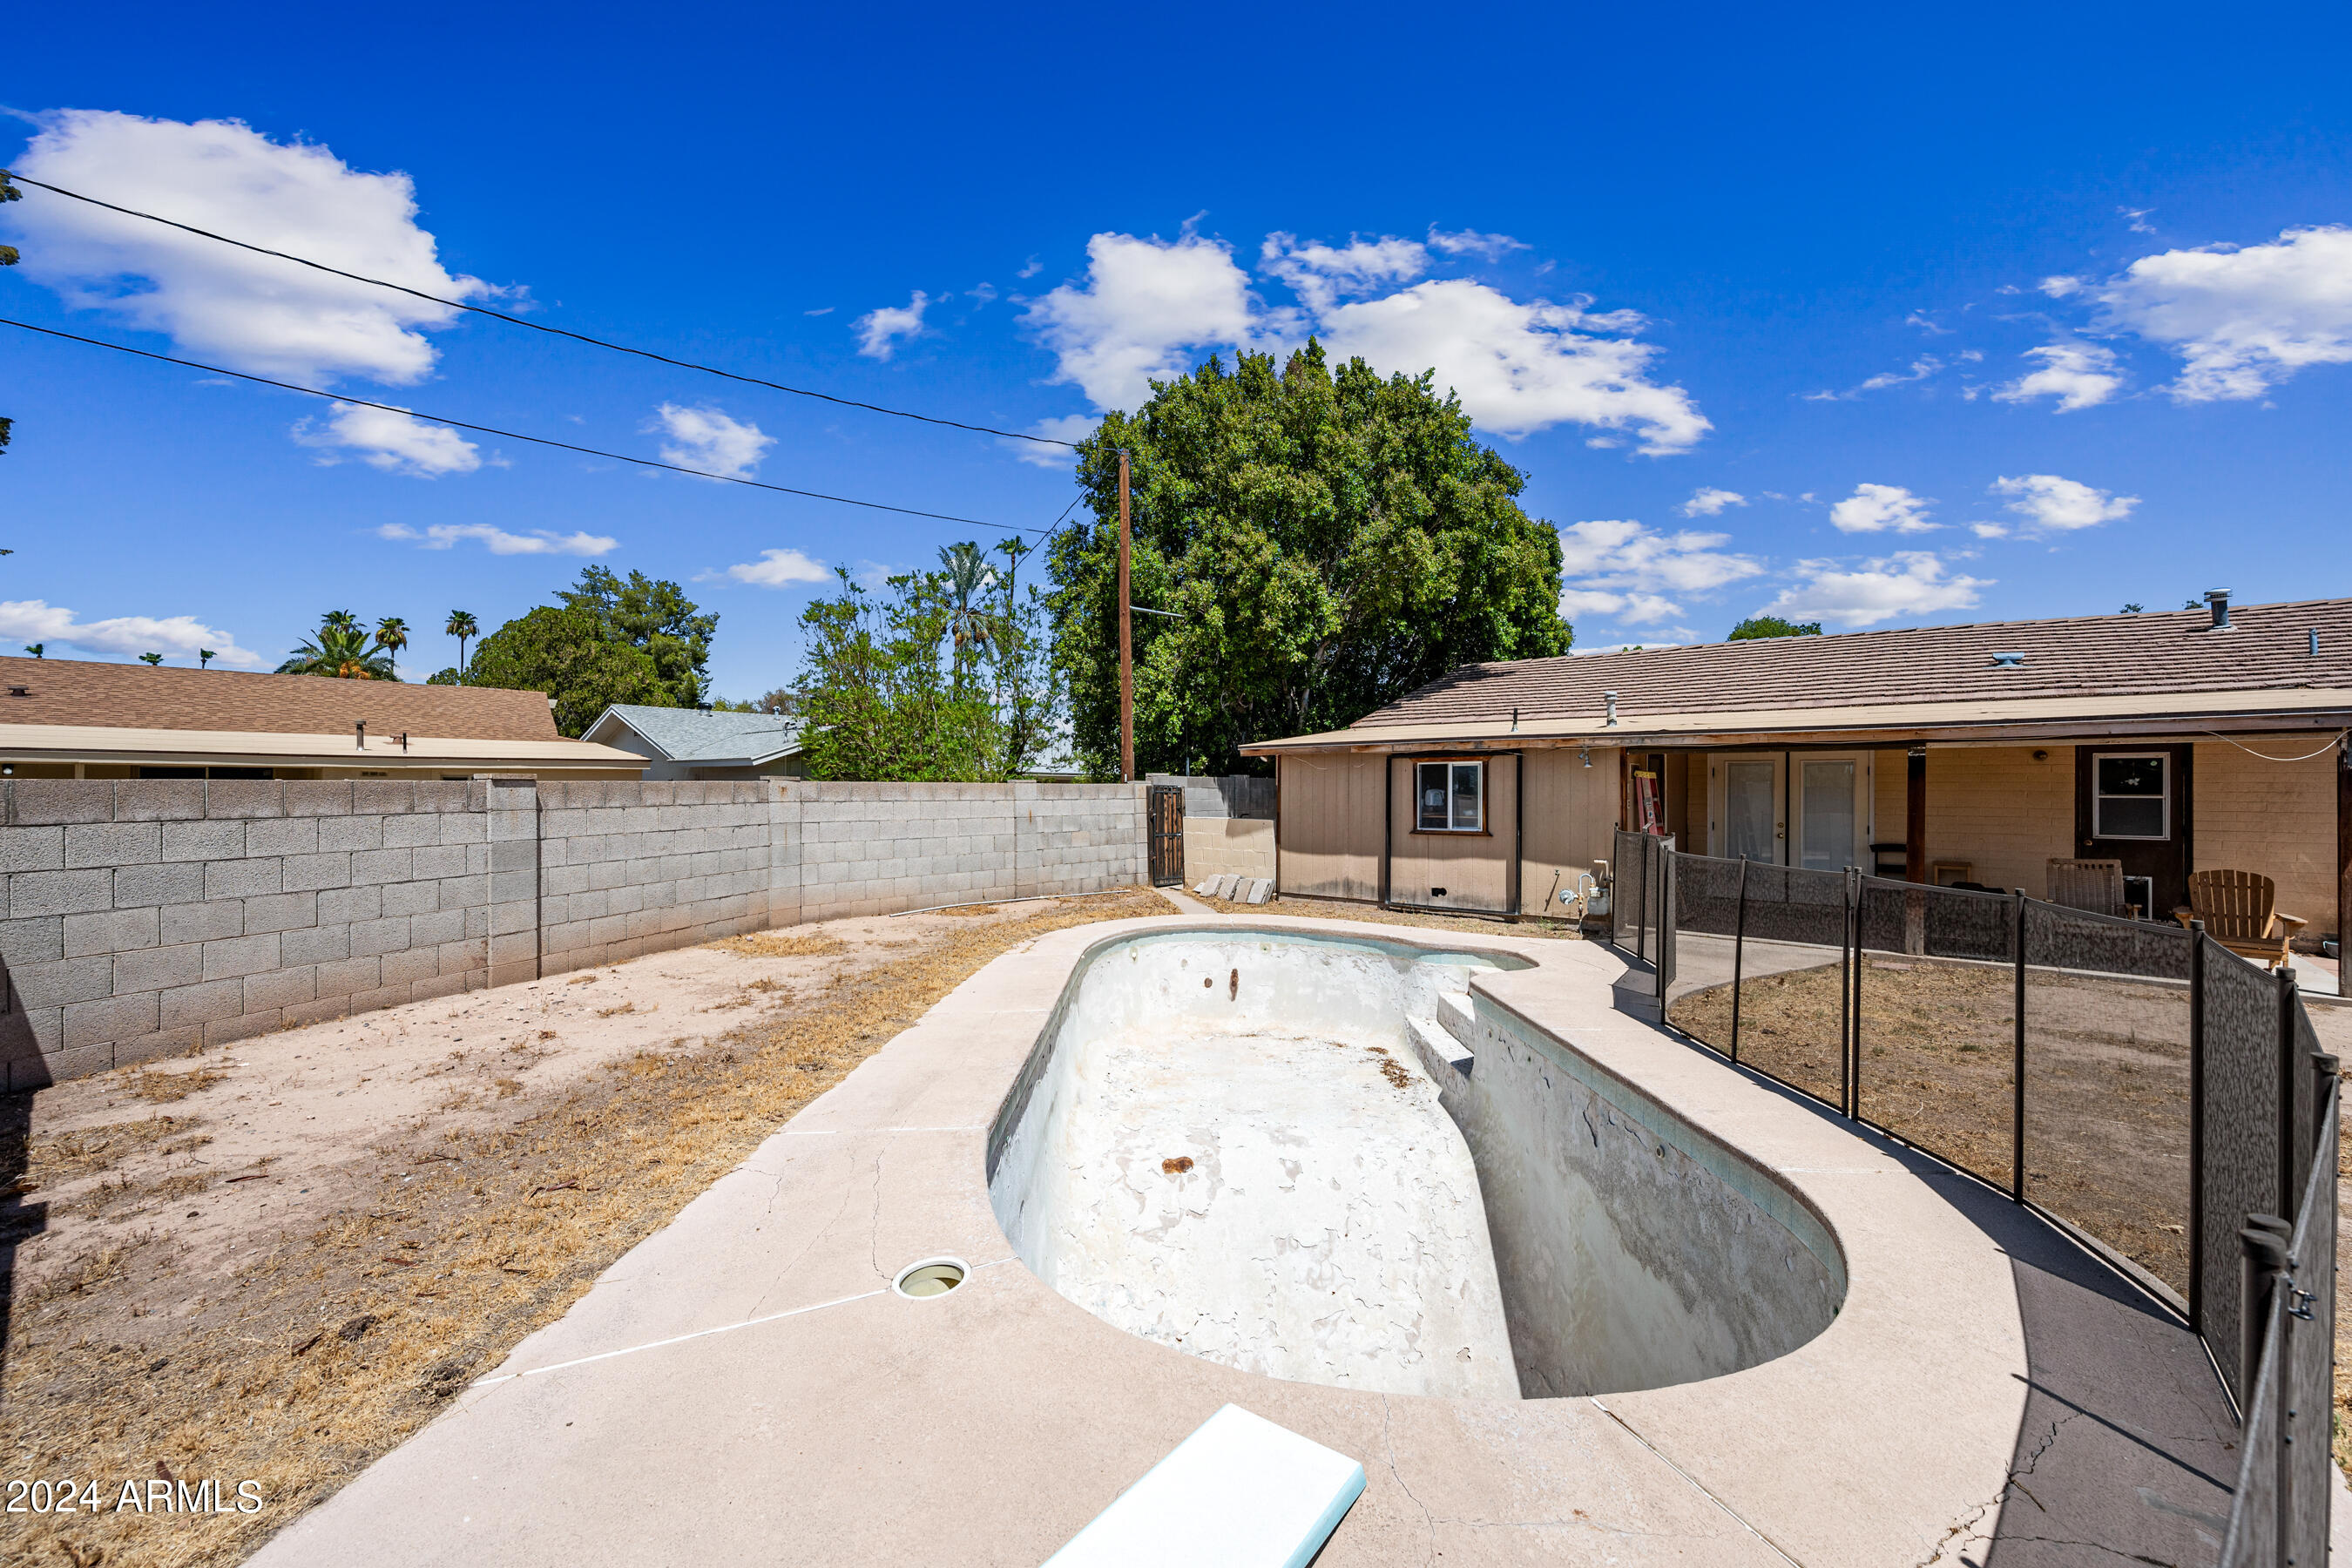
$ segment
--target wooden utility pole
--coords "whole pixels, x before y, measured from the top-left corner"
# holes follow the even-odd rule
[[[1118,575],[1121,781],[1131,782],[1135,773],[1131,615],[1129,474],[1129,454],[1125,448],[1118,451]]]

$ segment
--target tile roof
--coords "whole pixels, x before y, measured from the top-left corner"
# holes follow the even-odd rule
[[[803,726],[801,720],[777,715],[634,705],[612,705],[586,731],[594,738],[611,718],[619,720],[658,748],[668,761],[709,765],[763,761],[795,750]]]
[[[0,658],[0,724],[300,734],[350,734],[362,719],[373,735],[398,734],[482,741],[552,741],[560,739],[543,693],[503,689],[16,657]]]
[[[2213,630],[2207,609],[1938,626],[1722,643],[1465,666],[1356,721],[1351,730],[1502,720],[1601,720],[1609,691],[1625,718],[1681,713],[1754,713],[1895,704],[2352,687],[2352,598],[2231,607],[2231,629]],[[1995,654],[2022,654],[2020,665],[1996,664]],[[2310,653],[2310,633],[2316,630],[2320,653]]]

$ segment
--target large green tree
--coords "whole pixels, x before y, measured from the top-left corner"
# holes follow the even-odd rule
[[[1160,384],[1135,414],[1112,413],[1081,447],[1077,477],[1094,521],[1057,536],[1050,551],[1058,658],[1066,679],[1075,742],[1091,772],[1115,774],[1118,744],[1116,556],[1118,449],[1132,453],[1133,603],[1176,615],[1135,616],[1138,769],[1244,772],[1238,747],[1251,741],[1336,728],[1465,663],[1564,654],[1573,633],[1559,613],[1560,552],[1555,530],[1520,510],[1524,476],[1475,439],[1455,397],[1434,391],[1432,375],[1381,377],[1359,359],[1333,370],[1313,340],[1278,368],[1271,354],[1241,354],[1230,371],[1214,356],[1191,374]]]
[[[707,662],[710,643],[719,618],[716,613],[702,613],[675,582],[649,579],[641,572],[632,571],[625,581],[601,564],[584,568],[577,584],[562,595],[566,605],[595,614],[606,627],[606,635],[635,646],[648,656],[672,696],[672,706],[698,706],[708,689]]]
[[[808,727],[803,737],[809,777],[823,780],[976,781],[1003,776],[997,729],[986,693],[971,676],[951,637],[960,609],[948,572],[912,572],[889,578],[877,594],[839,571],[839,595],[813,600],[800,617],[804,636],[800,713]]]
[[[1740,621],[1728,634],[1726,640],[1747,640],[1822,635],[1823,624],[1818,621],[1800,623],[1768,614],[1759,614]]]
[[[538,606],[483,637],[463,675],[464,685],[544,691],[553,699],[556,727],[566,736],[579,737],[608,704],[679,707],[674,689],[646,648],[615,635],[595,609],[576,604]],[[432,684],[458,684],[459,672],[451,668],[434,676]]]

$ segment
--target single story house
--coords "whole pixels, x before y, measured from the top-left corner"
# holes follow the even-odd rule
[[[763,713],[612,704],[587,729],[584,739],[649,760],[645,777],[650,780],[719,780],[806,776],[801,720]]]
[[[1776,638],[1476,665],[1458,669],[1337,731],[1270,740],[1243,749],[1278,763],[1277,871],[1281,892],[1507,916],[1544,913],[1611,849],[1613,829],[1647,827],[1704,854],[2044,893],[2052,858],[2119,858],[2136,900],[2161,917],[2185,900],[2191,871],[2235,868],[2273,879],[2278,910],[2305,918],[2305,946],[2343,931],[2352,894],[2352,599],[2239,606],[2217,590],[2201,609]]]
[[[646,768],[642,756],[562,736],[554,726],[548,697],[541,692],[46,658],[0,658],[0,776],[30,778],[462,779],[479,773],[530,774],[555,780],[637,779]]]

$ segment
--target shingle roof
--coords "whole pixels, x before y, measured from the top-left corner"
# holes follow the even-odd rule
[[[614,704],[589,728],[587,737],[595,737],[609,719],[618,719],[660,750],[668,761],[712,765],[761,762],[790,752],[796,746],[803,726],[800,720],[772,714]]]
[[[0,658],[0,724],[307,734],[350,734],[362,719],[371,732],[488,741],[551,741],[561,739],[542,692],[42,658]]]
[[[1746,641],[1465,666],[1355,722],[1356,729],[1502,719],[1517,709],[1524,720],[1601,719],[1611,691],[1622,714],[1728,713],[1919,702],[2352,687],[2352,598],[2231,607],[2230,630],[2214,630],[2207,609],[1940,626]],[[2015,667],[1995,663],[1996,653],[2024,655]],[[2313,630],[2319,634],[2318,655],[2309,652]]]

